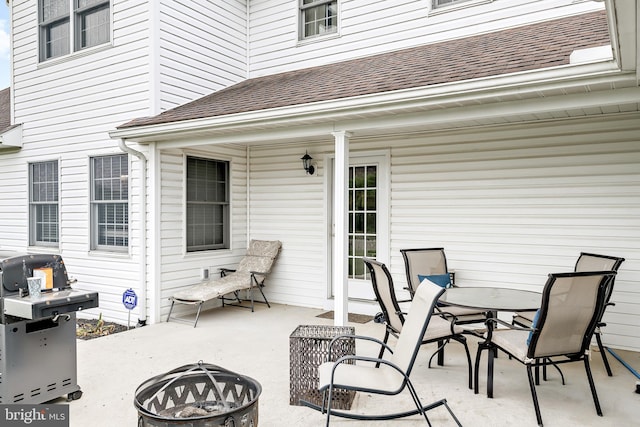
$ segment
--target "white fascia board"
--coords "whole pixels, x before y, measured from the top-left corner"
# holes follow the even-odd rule
[[[22,125],[21,124],[12,127],[0,134],[0,149],[5,148],[22,148],[23,144],[22,131]]]
[[[346,120],[350,115],[359,116],[366,114],[388,114],[394,110],[406,112],[411,109],[420,110],[436,104],[451,103],[467,100],[481,101],[485,98],[516,95],[521,96],[546,90],[586,85],[620,77],[622,74],[614,61],[603,62],[578,65],[570,65],[540,70],[523,72],[505,76],[490,77],[460,82],[365,95],[342,99],[220,116],[120,129],[109,132],[111,138],[132,140],[142,143],[160,140],[169,135],[223,131],[231,132],[258,126],[270,126],[285,123],[289,125],[311,120]]]
[[[607,12],[607,18],[614,55],[620,69],[627,71],[633,70],[637,72],[640,67],[640,47],[638,39],[640,36],[638,27],[640,24],[640,5],[637,0],[605,0]]]

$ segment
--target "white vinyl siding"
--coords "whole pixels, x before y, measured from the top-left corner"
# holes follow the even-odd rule
[[[145,0],[112,0],[113,24],[113,44],[40,63],[38,55],[38,13],[37,0],[11,2],[13,20],[13,86],[15,103],[13,107],[14,123],[22,123],[24,148],[16,153],[0,153],[0,168],[3,178],[3,188],[0,197],[7,205],[0,214],[3,249],[23,251],[28,247],[28,173],[27,162],[44,161],[57,157],[59,170],[59,211],[60,229],[58,247],[70,275],[77,279],[76,288],[100,292],[100,308],[86,311],[85,316],[97,316],[100,312],[106,319],[126,324],[128,312],[122,305],[122,292],[131,287],[139,293],[141,263],[139,245],[135,238],[140,236],[140,199],[137,191],[131,195],[129,210],[129,231],[132,241],[128,252],[91,251],[90,230],[90,157],[122,154],[115,141],[110,138],[108,132],[133,118],[150,115],[148,34],[149,3]],[[140,166],[136,158],[130,163],[131,187],[139,186]],[[131,312],[132,319],[140,315],[139,306]],[[30,251],[54,250],[39,245]],[[146,151],[146,147],[137,146],[137,150]]]
[[[577,10],[603,10],[604,4],[597,2],[586,2],[575,4],[570,1],[562,2],[544,2],[528,0],[490,1],[479,2],[472,0],[469,7],[463,4],[446,13],[432,14],[432,1],[400,0],[395,1],[381,0],[356,0],[339,2],[339,37],[317,37],[307,41],[299,41],[299,0],[252,0],[250,4],[249,64],[250,78],[279,72],[316,66],[410,47],[513,27],[528,22],[533,22],[575,14]]]
[[[195,0],[161,0],[159,23],[160,36],[158,41],[160,96],[160,112],[193,100],[236,83],[247,77],[246,22],[246,2],[238,0],[223,1]]]
[[[390,269],[399,290],[407,283],[400,248],[444,246],[451,269],[456,270],[456,282],[462,286],[501,286],[541,290],[550,272],[571,271],[581,250],[627,258],[618,275],[612,300],[617,303],[606,312],[605,343],[617,348],[640,349],[640,333],[637,314],[640,310],[640,192],[640,140],[637,133],[637,117],[622,115],[619,120],[574,120],[437,133],[424,137],[366,140],[351,138],[350,145],[352,154],[391,147]],[[318,162],[318,174],[308,177],[297,162],[307,146],[251,148],[250,235],[282,240],[286,256],[281,257],[265,291],[271,302],[327,308],[327,241],[329,234],[323,189],[324,166],[320,159],[334,150],[330,137],[326,143],[314,145],[310,153]]]

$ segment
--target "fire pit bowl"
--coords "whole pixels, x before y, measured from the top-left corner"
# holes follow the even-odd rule
[[[258,398],[261,393],[261,385],[252,378],[232,372],[215,365],[198,362],[197,364],[185,365],[164,374],[148,379],[137,388],[134,402],[138,412],[138,427],[163,427],[178,426],[201,427],[258,427]]]

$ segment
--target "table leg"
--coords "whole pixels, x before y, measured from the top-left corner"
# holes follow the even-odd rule
[[[494,364],[494,360],[497,356],[497,351],[496,347],[491,344],[491,339],[494,323],[492,322],[487,322],[487,341],[486,345],[488,349],[488,357],[487,380],[487,398],[493,398],[493,384]],[[487,318],[496,318],[498,313],[494,311],[487,311]]]
[[[494,359],[497,352],[494,346],[489,345],[488,350],[488,358],[487,381],[487,398],[493,398],[493,385],[494,363]]]

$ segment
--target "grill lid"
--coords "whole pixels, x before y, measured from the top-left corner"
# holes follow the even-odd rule
[[[34,271],[46,269],[50,271],[53,282],[51,288],[64,288],[69,286],[69,281],[66,269],[61,256],[53,254],[25,254],[5,251],[0,253],[0,281],[3,287],[2,294],[17,292],[20,288],[24,289],[28,289],[26,278],[34,276]]]

